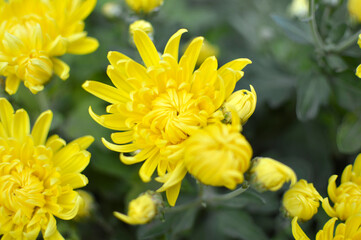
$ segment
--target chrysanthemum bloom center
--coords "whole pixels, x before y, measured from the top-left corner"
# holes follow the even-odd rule
[[[200,111],[196,104],[196,101],[192,98],[192,94],[185,91],[177,91],[174,89],[169,89],[164,93],[160,94],[152,103],[152,110],[144,116],[144,125],[149,128],[150,131],[157,133],[165,140],[166,140],[172,144],[178,144],[189,136],[186,131],[186,126],[195,126],[200,125],[200,120],[206,121],[206,117],[203,120],[201,116],[196,117]]]

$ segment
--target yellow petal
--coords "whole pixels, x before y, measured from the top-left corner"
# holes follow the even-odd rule
[[[358,176],[361,176],[361,154],[358,154],[355,160],[353,168],[353,172]]]
[[[103,138],[102,137],[102,141],[105,146],[109,149],[113,151],[120,152],[133,152],[139,149],[139,148],[136,144],[132,143],[128,144],[120,145],[113,144],[109,142]]]
[[[356,75],[360,78],[361,78],[361,64],[357,67],[356,71]]]
[[[114,103],[125,102],[130,101],[129,96],[121,94],[123,93],[116,88],[115,88],[97,81],[86,81],[82,86],[85,90],[94,95],[110,103]]]
[[[127,59],[128,60],[132,60],[129,57],[119,52],[115,51],[109,51],[107,57],[109,61],[112,65],[116,66],[118,61],[121,60]]]
[[[125,132],[120,132],[112,133],[111,136],[112,141],[117,144],[123,144],[132,142],[134,137],[133,136],[134,132],[132,131],[123,131]]]
[[[139,171],[140,178],[141,178],[143,182],[148,182],[151,180],[151,176],[152,176],[159,162],[159,155],[153,155],[146,160],[145,161]]]
[[[33,127],[31,134],[33,138],[34,144],[35,145],[43,145],[45,142],[49,131],[53,116],[52,112],[49,110],[44,112],[37,118],[37,119]]]
[[[49,56],[61,56],[65,54],[67,49],[67,43],[68,43],[67,39],[59,35],[54,41],[52,41],[48,48],[48,52]]]
[[[72,142],[68,144],[74,143],[72,144],[78,144],[81,150],[85,150],[86,149],[93,143],[94,139],[95,138],[89,135],[88,136],[84,136],[72,141]]]
[[[75,154],[70,157],[62,158],[63,159],[58,158],[56,159],[58,160],[53,162],[56,163],[56,166],[60,167],[60,172],[63,173],[79,173],[83,171],[89,163],[90,159],[91,156],[89,152],[85,151],[82,151]]]
[[[328,198],[324,198],[326,199],[323,199],[322,204],[323,209],[324,209],[328,216],[332,217],[336,217],[337,215],[336,211],[331,207],[329,202]]]
[[[180,68],[182,68],[185,70],[185,74],[187,78],[192,74],[198,58],[203,42],[204,38],[202,37],[198,37],[194,39],[187,48],[184,54],[181,58],[179,64]]]
[[[14,111],[11,104],[4,98],[0,98],[0,119],[4,128],[4,129],[8,136],[11,136],[12,131],[13,119],[13,115]]]
[[[114,216],[120,220],[126,223],[131,224],[137,224],[137,220],[136,222],[135,219],[128,216],[124,214],[117,212],[113,212]]]
[[[113,130],[124,131],[129,130],[129,127],[126,125],[124,116],[120,114],[119,113],[115,114],[102,115],[100,116],[94,113],[90,106],[89,108],[89,113],[92,118],[99,124],[105,127]]]
[[[54,234],[57,229],[56,225],[56,221],[53,215],[52,214],[48,214],[48,218],[49,218],[47,225],[45,229],[45,231],[43,231],[43,234],[44,238],[48,238],[52,235]]]
[[[166,174],[169,175],[165,178],[166,180],[161,188],[158,189],[157,192],[162,192],[168,189],[169,188],[174,186],[182,181],[185,176],[187,172],[187,170],[184,164],[185,163],[182,163],[177,165],[173,172],[170,172]],[[155,180],[160,181],[158,180],[162,178],[160,177],[159,177]]]
[[[187,32],[187,30],[185,29],[180,29],[170,38],[165,48],[164,53],[165,54],[169,54],[173,56],[176,61],[178,61],[179,45],[181,37],[183,33]]]
[[[21,141],[22,142],[29,133],[30,131],[30,122],[29,117],[27,113],[24,109],[20,109],[18,110],[17,110],[14,116],[12,131],[12,136]]]
[[[170,206],[174,206],[178,197],[180,190],[181,186],[181,182],[167,189],[166,192],[167,199]]]
[[[99,42],[94,38],[90,37],[87,37],[83,38],[73,42],[70,42],[67,49],[67,52],[73,54],[87,54],[93,52],[98,48],[99,44]]]
[[[155,147],[150,147],[152,148],[147,148],[142,150],[136,155],[132,157],[128,156],[124,156],[124,154],[122,154],[121,153],[120,158],[123,163],[128,165],[137,163],[149,158],[154,155],[158,155],[159,153],[159,149]]]
[[[17,91],[21,80],[15,75],[10,75],[6,77],[6,80],[5,89],[8,94],[11,95],[15,94]]]
[[[88,183],[88,178],[84,175],[80,173],[70,173],[62,175],[61,181],[62,185],[69,185],[74,189],[80,188],[86,186]]]
[[[309,238],[307,236],[300,227],[297,222],[298,218],[296,217],[294,217],[292,221],[292,233],[295,239],[296,240],[309,240]]]
[[[3,74],[4,69],[8,66],[8,63],[6,62],[0,62],[0,74]]]
[[[65,220],[69,220],[75,217],[78,212],[80,203],[82,202],[81,198],[77,192],[75,191],[69,191],[64,194],[63,194],[59,197],[58,198],[58,204],[63,208],[61,212],[54,214],[56,216],[60,218]]]
[[[58,75],[62,80],[66,80],[69,76],[70,67],[64,62],[61,60],[56,58],[52,58],[54,71],[56,75]]]
[[[135,30],[134,33],[134,41],[137,48],[143,60],[143,61],[147,67],[154,66],[158,65],[160,61],[160,58],[156,48],[155,47],[153,43],[145,32],[139,30]]]
[[[65,146],[66,144],[65,140],[61,139],[58,135],[53,135],[47,139],[45,146],[51,148],[53,152],[54,153],[58,152],[61,148]]]

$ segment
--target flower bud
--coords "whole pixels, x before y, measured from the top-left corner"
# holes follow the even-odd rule
[[[250,145],[243,135],[239,133],[239,129],[234,126],[219,123],[208,125],[208,126],[202,129],[198,130],[185,141],[184,159],[187,170],[197,179],[204,184],[214,186],[224,186],[230,189],[234,189],[239,184],[243,182],[244,178],[243,174],[248,170],[250,164],[250,160],[252,156],[252,149]],[[233,124],[239,126],[239,122],[235,121]]]
[[[234,109],[237,113],[240,119],[242,125],[246,123],[250,116],[254,113],[256,106],[257,100],[257,96],[255,91],[252,85],[250,85],[251,92],[247,90],[243,89],[235,92],[230,95],[230,96],[225,102],[222,109],[225,117],[225,122],[230,122],[231,116],[231,110]]]
[[[153,31],[154,33],[153,27],[150,22],[143,20],[138,20],[134,22],[129,26],[129,33],[131,37],[131,42],[133,42],[134,31],[136,30],[140,30],[144,32],[148,35],[150,39],[153,39]]]
[[[348,0],[348,11],[351,17],[357,21],[357,22],[361,22],[361,0]]]
[[[270,158],[259,157],[252,160],[252,166],[250,170],[251,177],[251,181],[254,186],[261,191],[267,190],[272,191],[276,191],[280,189],[286,182],[291,182],[291,186],[295,184],[297,180],[297,178],[294,172],[291,168],[287,166],[282,163]]]
[[[138,13],[143,13],[148,14],[153,11],[157,8],[161,6],[163,4],[163,0],[126,0],[127,5],[135,12]]]
[[[77,190],[78,193],[81,198],[81,201],[79,205],[79,209],[77,214],[75,218],[75,220],[79,220],[90,217],[95,206],[94,203],[94,199],[92,195],[86,191],[81,190]]]
[[[159,204],[159,202],[157,198],[151,194],[149,193],[145,193],[133,200],[129,203],[128,215],[123,214],[118,212],[114,212],[114,216],[123,221],[129,224],[135,225],[138,224],[143,224],[147,223],[153,219],[156,216],[157,212],[157,204]]]
[[[301,179],[286,192],[283,197],[283,206],[286,212],[289,217],[297,217],[302,220],[306,221],[310,219],[317,213],[319,205],[320,205],[319,201],[322,201],[322,197],[320,195],[314,187],[312,183],[307,183],[307,180]]]
[[[309,0],[293,0],[289,8],[289,11],[290,15],[295,17],[302,18],[307,17],[307,16],[309,12]]]
[[[118,3],[114,2],[108,2],[104,4],[102,8],[102,12],[105,17],[109,19],[113,19],[120,18],[121,16],[122,11],[121,7]]]

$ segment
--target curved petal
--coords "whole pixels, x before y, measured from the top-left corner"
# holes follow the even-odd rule
[[[166,48],[165,46],[164,54],[169,54],[173,56],[176,61],[178,61],[178,57],[179,47],[180,40],[183,33],[187,32],[187,30],[185,29],[180,29],[173,35],[172,36],[167,43]]]
[[[33,127],[31,134],[33,138],[34,142],[34,145],[41,145],[45,144],[46,139],[50,128],[53,116],[52,112],[49,110],[44,112],[37,118],[37,119]]]
[[[139,30],[135,30],[134,33],[134,41],[137,48],[143,60],[143,61],[147,67],[154,66],[158,65],[160,61],[160,57],[153,43],[149,37],[145,32]]]

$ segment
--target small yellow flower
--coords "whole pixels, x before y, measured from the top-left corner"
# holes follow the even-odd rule
[[[48,133],[52,119],[52,111],[45,111],[38,117],[32,130],[30,130],[29,116],[25,110],[19,109],[15,113],[10,103],[5,98],[0,98],[0,193],[0,234],[3,239],[36,239],[41,230],[44,239],[63,239],[57,229],[55,217],[65,220],[75,218],[81,202],[81,198],[75,189],[83,187],[88,183],[88,179],[81,173],[89,163],[90,153],[85,150],[93,141],[92,136],[86,136],[73,141],[68,144],[56,134],[47,139]]]
[[[89,107],[89,113],[94,120],[103,126],[118,131],[110,136],[115,144],[102,139],[105,146],[111,150],[121,153],[121,161],[126,164],[132,164],[144,162],[138,173],[144,182],[149,182],[156,169],[159,177],[156,179],[165,184],[158,191],[166,191],[168,201],[173,207],[178,197],[182,180],[187,172],[182,155],[177,153],[182,149],[182,144],[193,132],[210,124],[223,119],[223,115],[220,109],[225,100],[231,95],[237,82],[243,75],[242,69],[252,61],[242,58],[231,61],[218,69],[218,60],[214,57],[210,57],[195,71],[196,62],[203,42],[202,36],[194,39],[180,59],[178,59],[179,43],[182,35],[187,30],[181,29],[171,37],[161,57],[148,35],[144,31],[134,30],[134,42],[146,66],[137,63],[128,57],[118,52],[109,52],[108,57],[111,64],[107,69],[107,73],[115,87],[94,81],[87,81],[83,84],[83,88],[94,95],[110,103],[106,110],[108,114],[98,116]],[[132,156],[124,154],[134,152]]]
[[[90,13],[95,6],[96,0],[56,0],[52,1],[32,0],[20,0],[16,1],[5,1],[0,7],[0,43],[0,75],[7,77],[5,89],[8,94],[15,94],[22,80],[25,86],[34,94],[41,91],[54,73],[64,80],[68,78],[69,74],[69,66],[64,62],[58,58],[66,53],[79,54],[86,54],[94,51],[98,46],[97,40],[90,38],[84,30],[84,20]]]
[[[128,215],[124,215],[124,214],[118,212],[114,212],[114,216],[123,221],[129,224],[135,225],[138,224],[143,224],[147,223],[153,219],[156,216],[157,212],[157,201],[154,200],[151,194],[146,193],[142,195],[135,199],[130,202],[128,211]]]
[[[341,177],[341,183],[337,188],[336,183],[337,175],[330,176],[328,187],[328,193],[330,200],[334,203],[333,207],[331,206],[328,198],[325,198],[322,205],[327,214],[331,217],[336,217],[342,220],[346,220],[351,216],[355,214],[361,213],[361,154],[359,154],[356,159],[354,165],[348,165],[344,170]]]
[[[319,201],[322,201],[322,197],[320,195],[314,187],[312,183],[308,184],[306,180],[301,179],[286,192],[283,197],[283,206],[286,211],[288,216],[293,217],[297,217],[302,220],[306,221],[310,219],[317,213],[319,205],[320,205]]]
[[[344,223],[339,223],[335,230],[335,224],[338,218],[332,218],[324,225],[323,229],[318,232],[315,239],[318,240],[357,240],[361,239],[361,215],[359,214],[351,217]],[[296,240],[309,240],[308,236],[306,235],[300,227],[297,222],[298,218],[296,216],[292,221],[292,233],[295,239]]]
[[[140,30],[145,32],[150,38],[151,39],[153,39],[153,31],[154,33],[153,27],[150,22],[143,20],[138,20],[134,22],[129,26],[129,32],[132,39],[134,38],[134,31],[136,30]]]
[[[291,168],[287,166],[282,163],[270,158],[259,157],[252,160],[252,168],[250,169],[251,179],[252,183],[256,186],[256,188],[262,191],[263,190],[276,191],[280,189],[286,182],[291,182],[291,187],[297,182],[297,178],[294,172]]]
[[[257,100],[257,96],[255,91],[252,85],[250,85],[251,91],[250,91],[243,89],[235,92],[231,94],[231,96],[227,99],[223,105],[222,109],[225,116],[225,122],[229,122],[231,118],[231,110],[233,109],[237,112],[240,119],[242,125],[246,123],[250,116],[254,113],[256,106]]]
[[[135,12],[138,13],[143,13],[147,14],[153,11],[157,8],[161,6],[163,4],[163,0],[126,0],[127,5]]]
[[[309,12],[309,0],[293,0],[289,8],[289,11],[290,15],[295,17],[302,18],[307,17],[307,16]]]
[[[360,64],[357,69],[356,71],[356,75],[360,78],[361,78],[361,64]],[[359,35],[358,44],[360,47],[361,49],[361,34]]]
[[[224,186],[230,189],[234,189],[236,186],[244,181],[244,174],[249,168],[252,155],[252,149],[250,145],[243,135],[239,133],[240,127],[238,116],[233,118],[232,126],[220,123],[211,124],[202,129],[198,130],[185,141],[184,152],[184,157],[185,165],[189,173],[193,175],[197,179],[204,184],[214,186]]]
[[[81,203],[80,203],[78,212],[76,216],[75,220],[79,220],[90,217],[95,206],[94,205],[94,199],[92,195],[89,192],[81,190],[77,190],[78,193],[81,198]]]
[[[361,0],[348,0],[348,9],[350,16],[356,20],[356,21],[361,22]]]
[[[212,44],[206,40],[204,40],[199,56],[197,60],[197,65],[200,66],[208,57],[212,57],[213,56],[218,57],[219,53],[219,48],[216,46]]]

